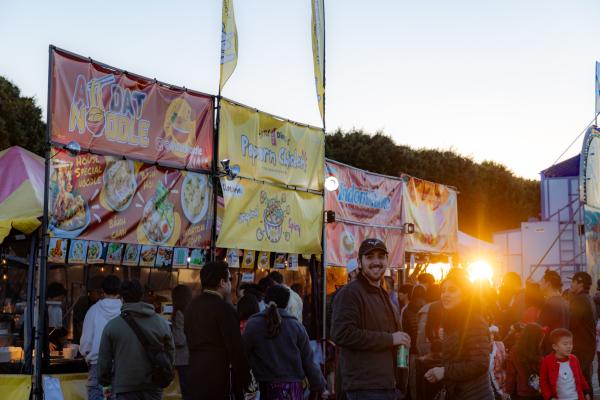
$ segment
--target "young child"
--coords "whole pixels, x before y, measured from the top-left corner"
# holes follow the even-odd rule
[[[578,359],[571,354],[573,347],[573,337],[571,332],[566,329],[559,328],[554,330],[550,333],[550,341],[554,351],[543,359],[540,370],[540,384],[544,400],[555,399],[561,400],[566,399],[590,400],[589,386],[582,373]]]

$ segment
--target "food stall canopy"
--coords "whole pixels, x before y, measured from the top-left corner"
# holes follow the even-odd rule
[[[3,171],[2,182],[0,186],[0,244],[13,228],[25,234],[32,234],[41,224],[39,219],[43,213],[44,164],[44,159],[18,146],[14,146],[0,152],[0,171]]]
[[[478,239],[458,230],[458,250],[461,260],[468,262],[478,260],[482,258],[490,260],[494,260],[498,254],[497,248],[494,244]]]

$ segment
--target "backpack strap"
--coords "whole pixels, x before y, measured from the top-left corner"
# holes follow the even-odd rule
[[[150,344],[148,339],[134,319],[128,312],[122,312],[121,316],[127,323],[134,332],[140,342],[144,348],[148,349],[150,348]]]

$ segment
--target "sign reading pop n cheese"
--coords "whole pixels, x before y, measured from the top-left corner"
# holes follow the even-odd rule
[[[241,176],[315,190],[323,190],[324,140],[324,134],[322,129],[301,125],[274,117],[268,114],[235,104],[223,99],[220,104],[219,159],[229,159],[232,165],[240,165]]]

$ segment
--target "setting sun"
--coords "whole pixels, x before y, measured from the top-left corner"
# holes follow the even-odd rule
[[[491,281],[493,277],[493,268],[488,262],[484,261],[476,261],[472,263],[467,267],[468,276],[469,274],[469,279],[473,282],[480,280],[484,280]]]

